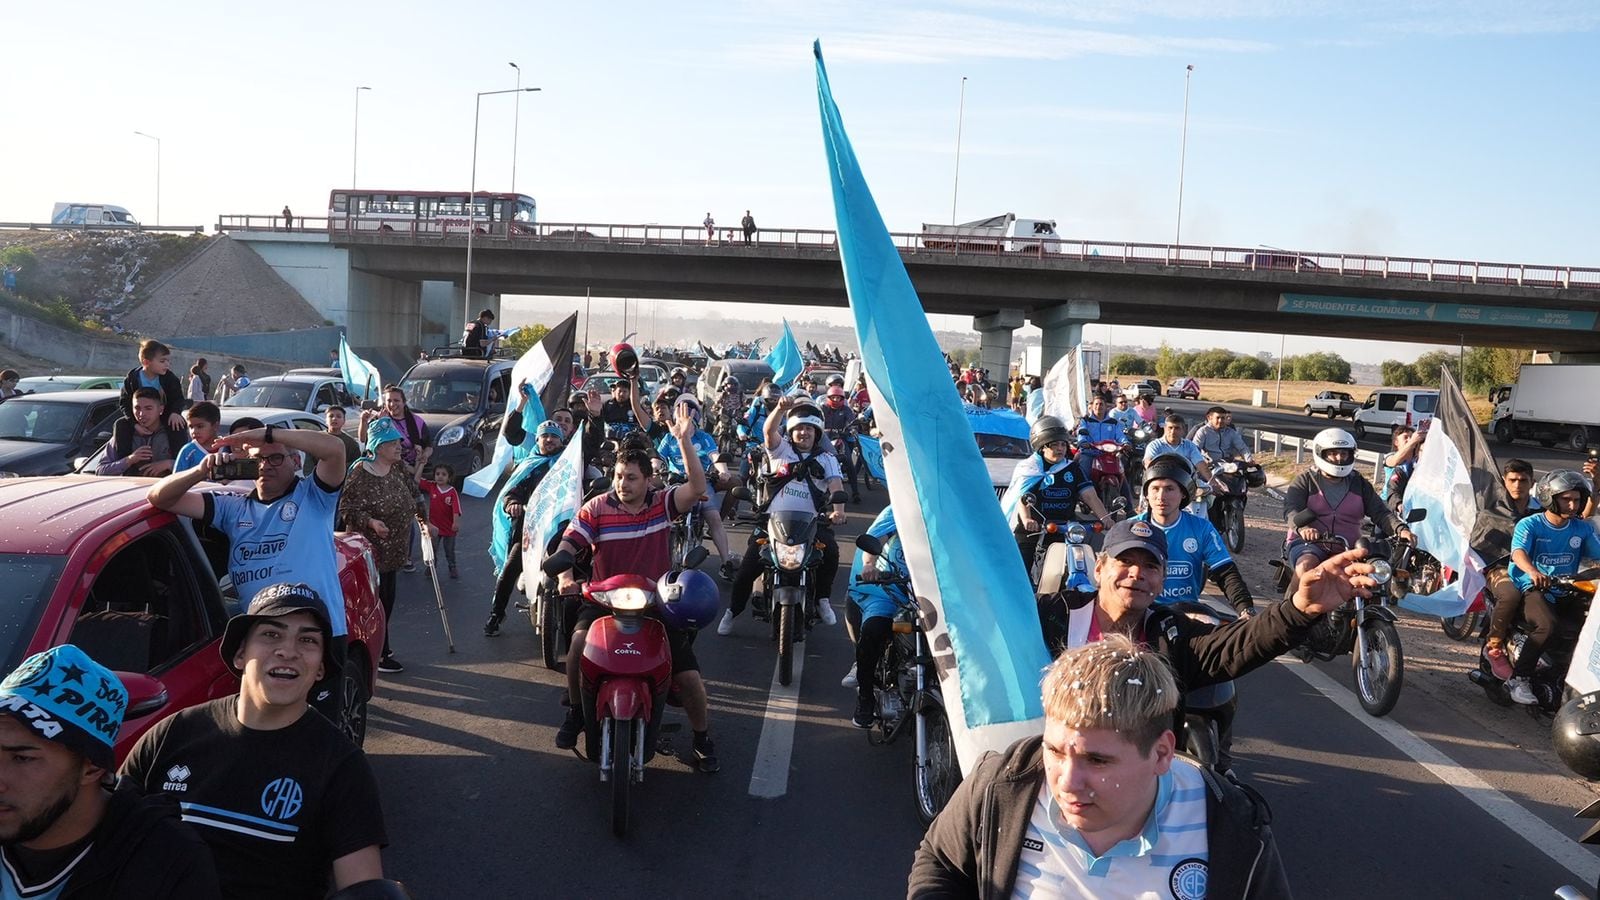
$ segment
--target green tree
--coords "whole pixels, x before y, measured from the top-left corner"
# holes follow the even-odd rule
[[[1415,384],[1430,387],[1438,387],[1441,383],[1441,370],[1448,369],[1459,383],[1460,377],[1458,353],[1442,350],[1435,350],[1422,355],[1411,364],[1418,380]]]
[[[1263,380],[1272,377],[1272,369],[1265,360],[1251,356],[1237,356],[1229,364],[1223,376],[1230,379],[1249,380]]]
[[[1514,383],[1517,379],[1520,367],[1527,359],[1527,351],[1508,348],[1473,347],[1466,350],[1462,383],[1464,390],[1476,393],[1484,393],[1501,384]]]
[[[1130,353],[1121,353],[1112,358],[1108,370],[1111,375],[1128,375],[1147,376],[1156,374],[1156,362],[1149,358]]]
[[[1351,365],[1337,354],[1326,352],[1315,352],[1287,358],[1285,362],[1285,375],[1292,380],[1301,381],[1324,381],[1342,384],[1350,382]]]
[[[38,257],[31,248],[23,245],[12,245],[0,249],[0,268],[17,268],[17,294],[24,296],[30,295],[30,289],[33,284],[33,278],[39,267]]]
[[[516,333],[501,342],[502,347],[513,352],[520,357],[546,336],[551,328],[542,324],[522,326]]]
[[[1155,374],[1164,380],[1177,376],[1181,373],[1181,366],[1179,356],[1164,340],[1160,346],[1155,363]]]
[[[1383,386],[1407,386],[1420,384],[1420,379],[1413,365],[1390,359],[1384,361],[1379,365]]]
[[[1232,351],[1220,348],[1215,348],[1194,354],[1186,373],[1199,378],[1219,378],[1224,377],[1228,367],[1234,361],[1235,355]]]

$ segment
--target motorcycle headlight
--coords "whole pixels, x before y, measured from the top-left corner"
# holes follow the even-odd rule
[[[465,438],[466,431],[464,427],[458,425],[446,428],[440,434],[436,442],[440,446],[450,445],[461,442]]]
[[[791,545],[783,544],[774,544],[773,547],[776,560],[779,567],[784,569],[791,570],[799,569],[803,565],[806,548],[804,544]]]
[[[1388,561],[1383,559],[1375,559],[1370,561],[1370,563],[1374,570],[1371,577],[1381,586],[1386,584],[1391,580],[1393,573],[1392,567]]]
[[[1067,541],[1072,544],[1083,544],[1087,537],[1087,532],[1082,524],[1074,522],[1069,525],[1067,531]]]

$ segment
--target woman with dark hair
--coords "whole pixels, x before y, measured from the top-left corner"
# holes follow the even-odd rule
[[[387,418],[377,420],[367,429],[366,454],[352,466],[345,482],[338,514],[342,529],[360,532],[371,542],[374,562],[379,574],[379,598],[391,623],[397,588],[396,574],[406,562],[409,553],[411,528],[419,517],[426,521],[428,505],[415,480],[401,462],[401,433]],[[401,673],[405,668],[392,656],[387,628],[378,671],[386,673]]]

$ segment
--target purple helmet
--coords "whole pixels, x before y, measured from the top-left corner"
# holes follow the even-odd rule
[[[669,627],[686,630],[702,629],[713,622],[720,611],[720,591],[711,577],[696,569],[670,571],[659,580],[656,587],[659,599],[657,607],[663,620]]]

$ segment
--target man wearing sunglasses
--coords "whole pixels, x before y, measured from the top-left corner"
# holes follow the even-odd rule
[[[329,655],[335,662],[311,692],[311,704],[338,722],[340,693],[327,687],[337,683],[345,656],[346,616],[334,542],[334,518],[347,467],[344,444],[335,433],[269,426],[234,432],[217,440],[217,452],[207,455],[197,467],[164,478],[151,487],[146,499],[155,507],[207,523],[227,535],[229,542],[229,570],[234,591],[245,606],[262,587],[284,582],[309,584],[324,601],[334,638]],[[202,481],[217,481],[216,467],[229,460],[258,460],[254,491],[245,495],[196,489]],[[301,453],[317,462],[311,476],[300,477]]]

